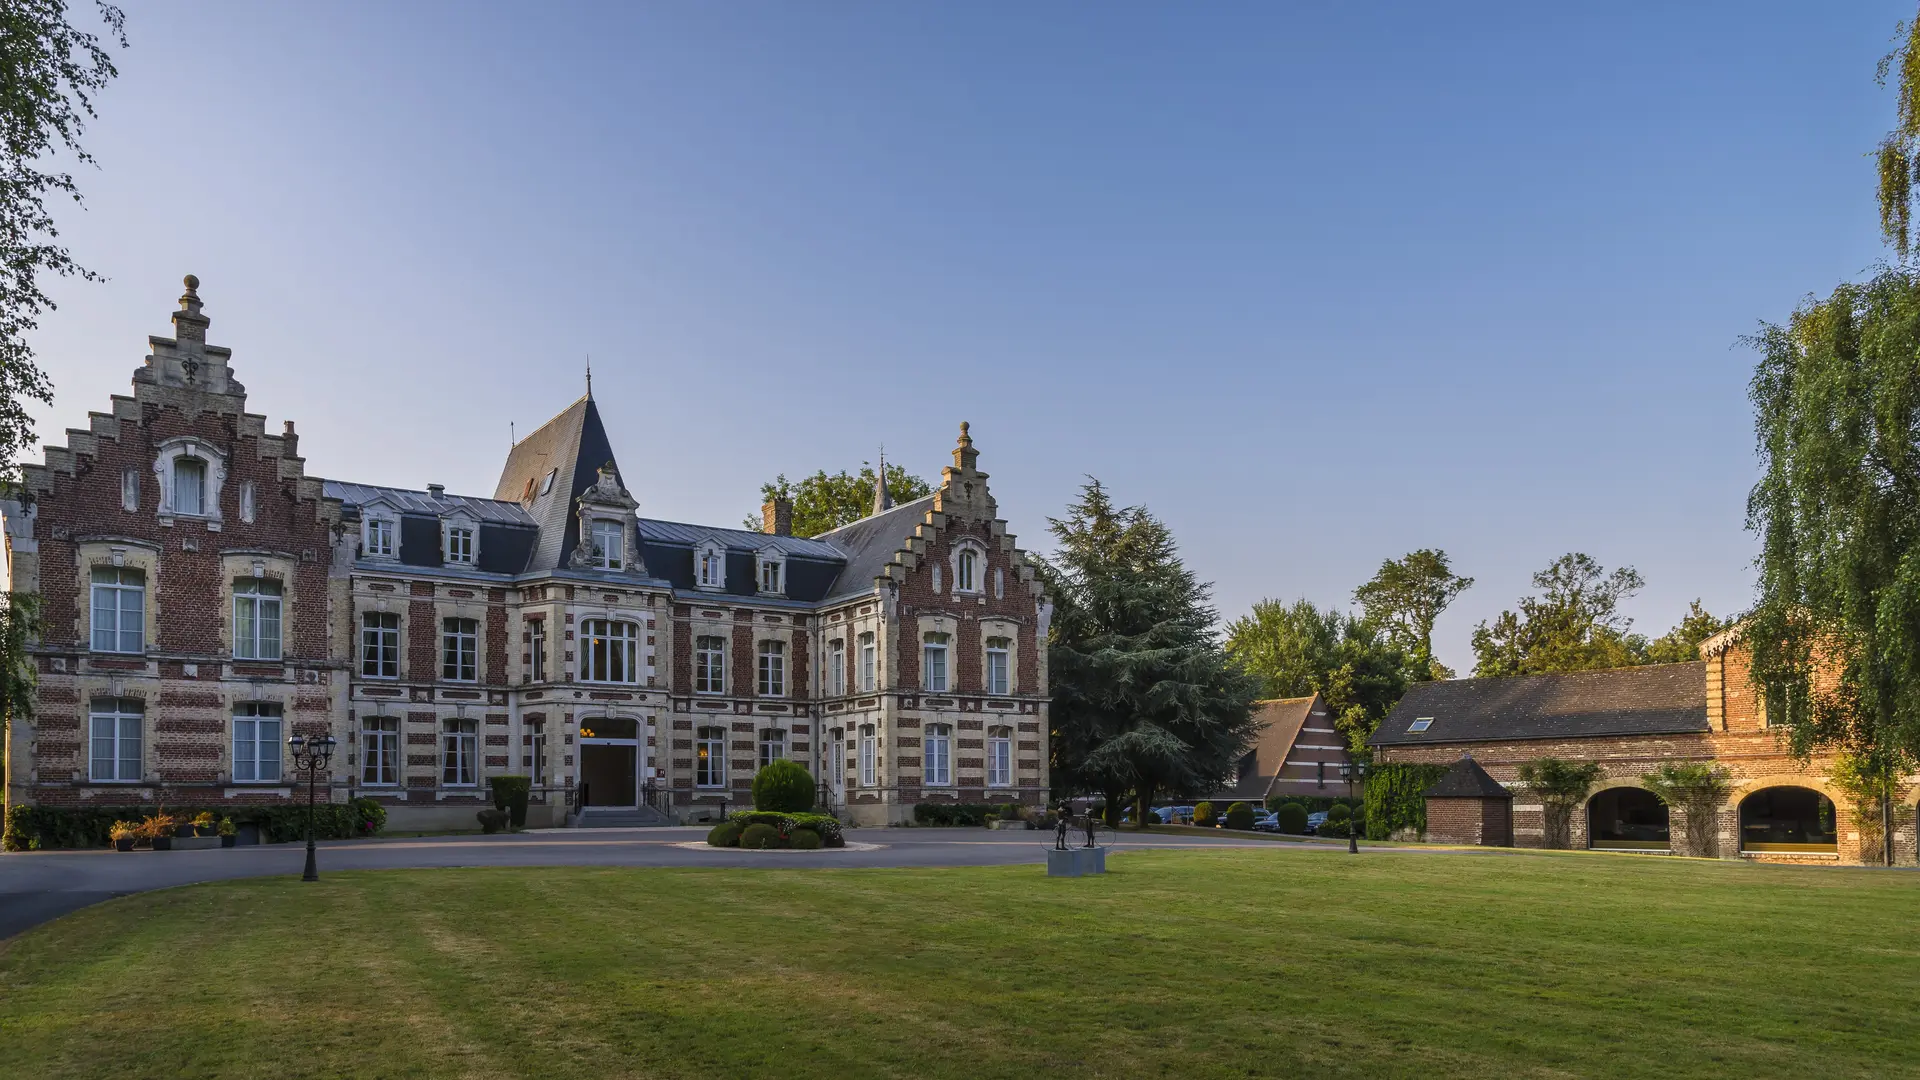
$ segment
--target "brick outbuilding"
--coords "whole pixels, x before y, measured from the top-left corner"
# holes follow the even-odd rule
[[[1423,793],[1426,801],[1427,839],[1439,843],[1500,847],[1512,846],[1512,794],[1475,761],[1471,754],[1464,754],[1437,782]]]

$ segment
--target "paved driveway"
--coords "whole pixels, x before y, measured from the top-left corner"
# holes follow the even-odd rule
[[[755,867],[959,867],[1042,863],[1052,834],[974,829],[848,829],[849,841],[879,846],[873,850],[826,850],[810,853],[752,852],[679,846],[704,840],[708,827],[693,828],[542,830],[510,835],[329,841],[319,844],[319,871],[496,866]],[[119,853],[111,851],[13,853],[0,856],[0,939],[113,896],[199,882],[257,876],[300,874],[305,864],[303,843],[188,851]],[[1311,848],[1344,851],[1344,845],[1288,844],[1232,837],[1120,835],[1114,851],[1148,848]]]

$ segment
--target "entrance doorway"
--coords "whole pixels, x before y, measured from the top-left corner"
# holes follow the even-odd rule
[[[632,718],[600,717],[581,721],[579,779],[586,789],[582,806],[634,809],[638,806],[639,741],[637,723]]]

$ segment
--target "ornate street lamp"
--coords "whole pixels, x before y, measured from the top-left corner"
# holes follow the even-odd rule
[[[1348,786],[1350,802],[1354,797],[1355,783],[1363,781],[1366,768],[1365,762],[1349,761],[1341,765],[1340,771]],[[1349,822],[1349,854],[1357,854],[1359,850],[1357,842],[1359,816],[1355,815]]]
[[[313,882],[318,880],[314,827],[315,799],[318,774],[327,768],[336,745],[336,740],[331,734],[308,737],[293,733],[288,739],[295,770],[308,773],[309,799],[306,833],[306,860],[302,881]]]

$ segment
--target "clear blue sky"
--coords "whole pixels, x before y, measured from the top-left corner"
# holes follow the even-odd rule
[[[1629,607],[1640,629],[1661,633],[1696,595],[1718,613],[1746,606],[1753,582],[1743,503],[1755,472],[1741,335],[1880,260],[1868,152],[1891,121],[1891,97],[1871,77],[1909,3],[1745,4],[1163,5],[1156,4],[136,5],[120,78],[101,99],[84,213],[64,212],[67,241],[109,284],[64,284],[36,342],[58,389],[41,434],[55,440],[125,386],[191,270],[256,412],[298,421],[311,471],[330,477],[490,494],[509,442],[578,396],[585,354],[629,484],[650,516],[728,524],[756,511],[761,480],[888,456],[932,478],[968,419],[1009,525],[1032,547],[1087,473],[1167,519],[1229,618],[1266,596],[1341,604],[1382,558],[1437,545],[1480,582],[1440,622],[1441,658],[1466,670],[1472,624],[1515,602],[1532,571],[1569,549],[1640,568],[1649,586]]]

